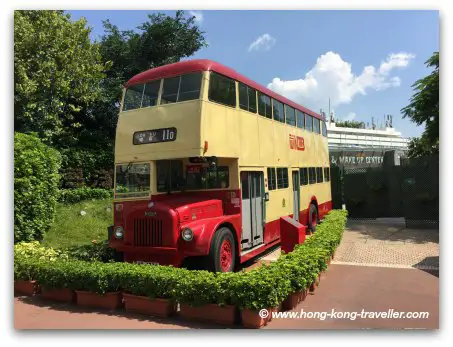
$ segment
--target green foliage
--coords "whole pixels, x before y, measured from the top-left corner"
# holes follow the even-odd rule
[[[49,247],[42,246],[38,241],[34,241],[30,242],[21,242],[14,245],[14,258],[31,258],[35,260],[46,260],[51,262],[57,260],[68,259],[68,255],[62,250],[56,249]]]
[[[415,94],[411,97],[409,105],[402,109],[403,117],[408,117],[418,125],[425,125],[425,129],[421,137],[417,139],[412,139],[409,145],[409,151],[408,156],[415,157],[435,154],[439,153],[439,52],[434,52],[432,56],[427,60],[425,64],[433,69],[430,75],[416,81],[412,86],[414,90]]]
[[[258,310],[264,308],[269,308],[278,306],[291,291],[291,281],[277,264],[271,264],[269,267],[264,265],[256,270],[248,272],[242,272],[233,277],[229,284],[229,290],[232,296],[232,303],[240,308],[245,308],[254,310]]]
[[[55,210],[57,200],[59,176],[58,171],[60,166],[61,158],[58,152],[44,144],[37,138],[33,136],[19,133],[15,133],[14,138],[14,242],[37,240],[41,239],[46,231],[50,228],[54,220]]]
[[[157,266],[130,264],[126,264],[126,269],[122,272],[119,280],[121,289],[133,295],[146,296],[152,298],[174,298],[176,294],[176,288],[181,281],[192,273],[188,270],[182,269],[175,270],[174,268],[166,266]]]
[[[194,306],[198,306],[208,304],[213,304],[224,305],[231,304],[231,299],[232,291],[230,287],[231,283],[235,278],[234,274],[228,273],[214,273],[206,271],[187,271],[179,280],[175,289],[175,298],[180,302],[190,304]]]
[[[408,145],[408,158],[415,158],[428,156],[435,155],[439,153],[439,139],[433,142],[428,137],[424,132],[421,137],[417,138],[412,138]]]
[[[101,294],[110,291],[122,290],[129,293],[154,298],[166,298],[193,305],[215,304],[222,305],[230,304],[242,308],[256,310],[278,306],[289,294],[306,289],[315,281],[321,271],[327,270],[327,259],[340,243],[346,220],[347,212],[340,210],[329,212],[322,224],[317,226],[317,231],[304,244],[297,246],[293,252],[281,256],[278,261],[247,272],[231,273],[212,273],[204,271],[194,271],[164,266],[152,266],[123,263],[104,263],[97,261],[82,261],[73,259],[57,261],[16,256],[15,265],[15,279],[34,279],[46,287],[91,291]]]
[[[71,21],[69,16],[60,11],[36,10],[16,10],[14,16],[14,80],[15,84],[14,105],[15,129],[22,132],[36,132],[43,141],[61,146],[70,146],[77,142],[77,130],[83,128],[89,116],[89,106],[100,97],[100,83],[103,77],[106,66],[102,63],[98,44],[92,44],[89,37],[91,29],[86,27],[86,20]]]
[[[115,254],[115,250],[109,247],[107,242],[92,242],[91,244],[87,244],[75,246],[72,246],[64,250],[64,253],[68,255],[69,258],[91,262],[91,261],[110,262],[114,261]]]
[[[336,128],[337,127],[356,128],[365,128],[365,124],[364,122],[356,121],[350,121],[344,120],[346,121],[339,121],[335,123]]]
[[[113,208],[111,199],[103,200],[87,200],[73,204],[58,204],[57,209],[55,222],[47,233],[42,241],[44,245],[61,248],[68,248],[74,246],[87,244],[94,240],[101,242],[107,238],[107,230],[108,226],[112,225],[113,219]],[[81,215],[82,210],[87,214]]]
[[[108,199],[113,197],[113,191],[109,189],[82,187],[84,188],[70,189],[59,190],[59,201],[63,203],[67,203],[72,204],[80,202],[85,200],[96,199]]]

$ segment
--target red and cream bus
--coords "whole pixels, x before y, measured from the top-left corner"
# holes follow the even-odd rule
[[[136,75],[126,83],[116,131],[115,165],[114,224],[109,230],[109,245],[124,254],[124,260],[130,262],[142,262],[181,266],[187,258],[207,264],[212,271],[233,271],[236,265],[252,258],[280,242],[280,216],[290,216],[314,230],[317,222],[331,209],[330,174],[326,126],[320,115],[279,95],[221,64],[208,60],[191,60],[154,68]]]

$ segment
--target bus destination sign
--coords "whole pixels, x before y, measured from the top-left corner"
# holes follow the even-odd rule
[[[176,141],[177,129],[173,127],[169,128],[165,128],[142,131],[135,132],[133,136],[133,145],[137,145],[154,143]]]

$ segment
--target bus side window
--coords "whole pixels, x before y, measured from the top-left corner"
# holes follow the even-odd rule
[[[305,129],[309,131],[313,131],[313,117],[308,115],[309,114],[305,114]]]
[[[296,110],[296,113],[297,127],[303,129],[305,128],[305,120],[304,113],[298,110]]]
[[[300,168],[300,185],[307,185],[308,183],[308,168]]]
[[[277,185],[278,189],[281,189],[288,188],[289,184],[288,177],[288,168],[277,168]]]
[[[325,168],[324,169],[324,181],[326,182],[330,181],[330,169],[331,168],[327,167]]]
[[[223,76],[213,72],[211,72],[210,77],[208,98],[211,101],[225,105],[235,107],[236,105],[236,82],[232,79]]]
[[[309,184],[313,184],[316,183],[316,171],[314,167],[311,167],[307,170],[309,170]]]
[[[313,132],[317,134],[320,134],[320,120],[316,118],[313,118]]]
[[[267,168],[268,185],[268,189],[271,190],[275,190],[276,188],[276,179],[275,168]]]
[[[285,105],[286,123],[293,126],[296,126],[296,120],[295,113],[295,109],[289,106]]]
[[[271,98],[266,95],[259,92],[258,93],[258,111],[260,115],[270,119],[272,119]]]
[[[318,183],[322,183],[323,181],[323,169],[321,167],[317,167],[316,170],[316,182]]]

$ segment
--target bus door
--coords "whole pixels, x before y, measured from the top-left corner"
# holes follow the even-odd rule
[[[241,246],[243,250],[253,247],[263,242],[263,234],[265,222],[264,180],[264,176],[263,172],[252,172],[242,171],[240,176],[241,178],[242,206],[242,233]]]
[[[296,171],[292,171],[292,175],[293,195],[293,219],[297,221],[299,221],[300,201],[300,191],[299,174],[299,170],[294,170]]]

